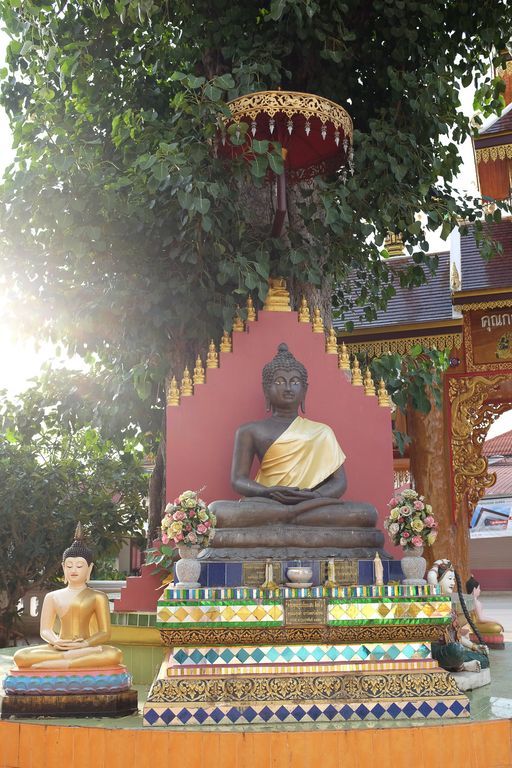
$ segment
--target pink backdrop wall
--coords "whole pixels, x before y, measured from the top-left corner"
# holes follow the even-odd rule
[[[295,313],[260,312],[257,321],[249,324],[246,333],[233,333],[233,353],[220,353],[220,368],[207,370],[206,384],[196,386],[194,396],[182,398],[180,407],[167,407],[167,499],[172,500],[184,490],[205,487],[200,496],[207,501],[238,498],[230,486],[230,472],[234,433],[241,423],[267,417],[261,385],[262,366],[275,355],[279,342],[286,342],[290,350],[308,369],[309,387],[306,403],[306,417],[329,424],[334,431],[347,457],[345,465],[348,481],[344,500],[366,501],[375,505],[379,512],[379,529],[388,510],[387,505],[393,491],[393,467],[390,410],[378,405],[377,398],[365,396],[363,387],[354,387],[337,365],[337,356],[325,354],[325,340],[323,334],[313,334],[310,324],[299,324]],[[392,551],[386,536],[385,549]]]

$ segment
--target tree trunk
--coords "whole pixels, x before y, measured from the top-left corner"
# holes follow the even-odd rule
[[[448,437],[449,431],[443,407],[438,410],[433,404],[430,413],[425,415],[411,408],[408,413],[408,430],[412,440],[410,448],[411,473],[414,479],[414,487],[432,506],[439,528],[438,536],[433,546],[426,549],[426,555],[430,566],[434,560],[445,558],[451,561],[464,582],[469,575],[469,530],[467,517],[454,521],[453,517]]]
[[[158,529],[164,513],[165,503],[165,432],[159,445],[154,468],[149,481],[149,498],[148,521],[147,546],[150,548],[154,539],[156,538]]]

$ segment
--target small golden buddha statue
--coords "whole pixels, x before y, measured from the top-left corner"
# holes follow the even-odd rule
[[[175,376],[173,376],[170,383],[168,391],[168,405],[173,406],[178,406],[180,403],[180,394],[179,390]]]
[[[281,311],[291,312],[289,291],[287,290],[286,281],[282,278],[269,278],[269,289],[264,304],[264,309],[267,311]]]
[[[381,378],[379,383],[378,392],[378,402],[379,406],[384,407],[391,407],[391,399],[387,391],[384,380]]]
[[[364,387],[365,395],[370,396],[375,396],[376,394],[375,385],[372,378],[371,372],[369,368],[367,368],[365,373],[364,380]]]
[[[238,306],[236,312],[233,322],[233,329],[232,327],[233,332],[245,332],[245,325],[243,320],[240,314],[240,309]]]
[[[247,299],[246,305],[247,315],[247,321],[252,322],[256,321],[256,312],[253,301],[252,297],[249,295]]]
[[[222,338],[220,344],[220,351],[228,353],[232,352],[232,343],[231,338],[228,332],[224,329]]]
[[[352,366],[352,384],[355,386],[363,386],[363,380],[359,362],[357,356],[355,356]]]
[[[314,333],[324,333],[324,327],[323,320],[321,316],[320,309],[316,306],[313,311],[313,315],[312,328]]]
[[[335,331],[333,327],[331,326],[326,342],[326,350],[327,354],[333,354],[337,355],[338,351],[337,344],[337,339]]]
[[[117,666],[122,663],[122,652],[117,648],[104,644],[110,638],[110,618],[108,598],[104,593],[91,589],[87,585],[93,566],[91,551],[83,541],[80,523],[75,533],[75,539],[72,545],[64,551],[62,561],[66,587],[50,592],[45,596],[41,612],[40,635],[46,644],[19,649],[14,655],[14,662],[19,669],[93,669]],[[57,617],[60,621],[60,629],[58,634],[53,630]]]
[[[301,303],[298,315],[298,319],[299,323],[309,323],[311,322],[309,306],[305,297],[303,296],[301,300]]]
[[[350,358],[346,344],[342,341],[340,348],[338,356],[338,368],[342,370],[350,371]]]
[[[219,361],[218,356],[213,339],[210,342],[206,362],[206,367],[210,369],[217,368],[219,367]]]
[[[196,385],[205,383],[205,373],[200,356],[198,355],[196,360],[193,377],[193,384]]]
[[[184,370],[181,387],[181,397],[189,396],[193,396],[193,385],[189,370],[187,365]]]

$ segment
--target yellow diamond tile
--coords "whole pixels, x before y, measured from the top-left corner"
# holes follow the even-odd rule
[[[175,621],[182,621],[186,619],[189,614],[188,610],[183,607],[178,607],[173,611],[173,615],[172,619]]]
[[[249,607],[247,606],[237,606],[236,615],[236,620],[243,621],[247,621],[251,615],[251,611]]]
[[[340,620],[344,614],[344,610],[342,605],[337,604],[330,604],[328,607],[328,620]]]
[[[367,619],[371,619],[378,618],[375,605],[370,603],[371,604],[361,604],[360,608],[362,616]]]
[[[412,603],[408,605],[407,617],[416,618],[421,612],[423,606],[418,604],[419,603]]]
[[[268,610],[269,618],[269,619],[274,620],[282,620],[283,616],[283,607],[279,605],[274,605],[269,607],[269,612]]]
[[[384,618],[385,617],[389,614],[391,607],[389,604],[381,603],[378,607],[378,612],[380,616]]]
[[[430,603],[427,603],[422,606],[422,611],[425,616],[429,618],[430,617],[435,613],[436,609],[434,605]]]
[[[268,613],[267,612],[267,608],[264,606],[259,605],[261,606],[255,606],[255,607],[252,611],[252,615],[256,620],[261,621],[267,618]]]
[[[360,606],[355,604],[350,604],[345,607],[345,611],[346,617],[351,619],[356,619],[360,618]],[[342,616],[341,616],[341,618],[346,618]]]
[[[166,608],[163,608],[159,610],[158,615],[158,621],[161,622],[167,622],[169,619],[171,615],[170,611]]]
[[[238,619],[238,611],[229,606],[225,606],[221,609],[219,618],[223,621],[228,621],[232,620],[235,615]]]

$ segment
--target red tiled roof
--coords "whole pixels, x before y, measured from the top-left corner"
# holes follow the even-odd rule
[[[487,490],[486,497],[512,497],[512,463],[506,463],[504,464],[497,464],[489,467],[489,471],[496,473],[496,484]]]
[[[512,131],[512,110],[504,110],[501,116],[496,118],[496,121],[489,125],[484,129],[479,131],[478,136],[481,137],[485,137],[497,133],[509,131]]]
[[[512,430],[495,437],[487,440],[483,444],[482,455],[486,457],[495,456],[512,456]]]

